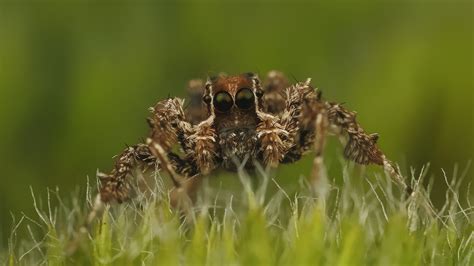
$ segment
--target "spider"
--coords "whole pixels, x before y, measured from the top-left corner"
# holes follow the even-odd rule
[[[315,155],[312,166],[311,177],[312,182],[316,182],[323,171],[323,150],[327,134],[336,135],[342,138],[345,146],[344,153],[346,158],[362,165],[374,164],[383,166],[387,173],[411,195],[411,188],[407,186],[393,164],[376,145],[378,138],[378,134],[367,134],[356,121],[356,113],[348,110],[340,104],[323,100],[320,91],[310,85],[311,79],[291,85],[282,72],[270,71],[262,83],[257,74],[249,73],[232,76],[222,74],[208,78],[206,82],[199,80],[190,81],[188,87],[190,102],[186,109],[184,100],[180,98],[170,98],[160,101],[150,109],[152,115],[147,120],[150,127],[150,132],[146,140],[141,143],[127,147],[117,158],[113,169],[109,174],[98,173],[101,184],[100,191],[100,199],[101,203],[116,202],[121,203],[132,198],[135,190],[132,184],[133,170],[137,168],[142,169],[154,168],[165,172],[170,176],[175,188],[172,193],[182,192],[187,195],[192,195],[203,177],[220,168],[228,170],[236,170],[237,162],[243,163],[246,168],[252,169],[257,163],[269,167],[276,167],[281,163],[293,163],[312,150]]]

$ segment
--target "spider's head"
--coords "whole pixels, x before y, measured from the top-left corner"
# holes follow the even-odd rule
[[[255,73],[246,73],[236,76],[229,76],[221,75],[209,78],[206,84],[203,99],[208,108],[210,115],[215,115],[215,122],[218,130],[226,129],[247,128],[252,128],[256,127],[257,121],[257,108],[260,108],[260,100],[263,95],[263,91],[261,88],[260,81]]]

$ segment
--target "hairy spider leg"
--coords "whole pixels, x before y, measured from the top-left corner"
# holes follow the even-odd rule
[[[356,120],[356,113],[345,108],[340,104],[328,102],[326,103],[328,110],[328,118],[330,123],[330,127],[335,134],[338,135],[341,142],[345,146],[344,151],[344,156],[348,159],[362,165],[373,164],[383,166],[386,173],[390,176],[393,181],[404,189],[410,197],[414,191],[409,184],[405,183],[404,179],[396,168],[393,162],[387,159],[385,154],[380,150],[376,144],[379,138],[378,133],[367,134]]]

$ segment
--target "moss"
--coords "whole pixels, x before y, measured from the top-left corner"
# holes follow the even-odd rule
[[[132,202],[107,208],[101,218],[96,221],[90,233],[75,243],[77,251],[69,256],[62,248],[77,240],[77,228],[87,213],[89,206],[80,207],[81,196],[74,196],[70,204],[58,200],[58,209],[43,211],[38,206],[38,218],[22,219],[23,223],[15,228],[34,224],[37,230],[32,230],[30,237],[36,239],[30,241],[26,238],[10,242],[10,250],[2,253],[2,262],[12,265],[45,262],[52,265],[70,264],[93,265],[307,265],[470,265],[474,263],[472,256],[473,245],[472,226],[473,210],[466,198],[455,191],[459,186],[454,184],[448,192],[445,207],[440,211],[434,211],[426,191],[421,186],[415,186],[415,194],[407,199],[403,192],[395,188],[388,179],[379,178],[364,185],[353,186],[348,182],[340,186],[330,184],[316,195],[310,193],[309,189],[304,187],[296,194],[290,195],[274,182],[259,182],[267,186],[275,185],[279,191],[262,195],[263,188],[252,189],[246,180],[249,176],[239,173],[244,187],[239,188],[240,194],[222,189],[214,191],[209,186],[203,190],[193,208],[182,211],[171,208],[166,196],[157,190]],[[462,207],[464,201],[468,206]]]

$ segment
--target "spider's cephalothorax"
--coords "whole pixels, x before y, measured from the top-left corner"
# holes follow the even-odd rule
[[[189,83],[190,103],[188,109],[184,108],[184,100],[179,98],[170,98],[158,102],[151,110],[152,114],[148,120],[151,130],[146,142],[129,147],[119,156],[111,173],[98,175],[101,181],[100,200],[104,202],[114,201],[122,202],[134,195],[135,187],[131,181],[133,177],[133,168],[137,167],[158,169],[168,174],[178,189],[172,192],[183,191],[188,195],[192,194],[202,177],[219,168],[232,170],[244,161],[246,167],[252,167],[256,162],[264,166],[274,167],[281,163],[291,163],[298,160],[305,154],[311,151],[315,154],[311,176],[315,184],[323,172],[322,154],[326,136],[331,134],[340,136],[345,146],[344,155],[349,159],[360,164],[381,164],[394,180],[410,192],[410,187],[405,184],[393,165],[376,145],[378,134],[367,134],[356,121],[354,112],[347,110],[340,104],[324,101],[321,97],[321,93],[310,85],[310,79],[290,85],[284,75],[277,71],[271,71],[262,83],[253,72],[234,76],[219,75],[204,82],[200,80],[193,80]]]
[[[203,99],[210,116],[214,117],[214,121],[213,125],[216,131],[218,147],[217,152],[224,168],[229,169],[234,169],[236,165],[235,160],[241,161],[247,161],[249,166],[255,158],[257,147],[257,135],[256,131],[259,120],[256,109],[260,108],[258,100],[262,95],[262,90],[260,86],[260,82],[255,74],[249,73],[237,76],[229,76],[221,75],[217,77],[210,78],[206,84]]]

